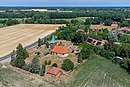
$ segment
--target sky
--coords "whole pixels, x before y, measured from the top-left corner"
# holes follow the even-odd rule
[[[0,6],[130,6],[130,0],[0,0]]]

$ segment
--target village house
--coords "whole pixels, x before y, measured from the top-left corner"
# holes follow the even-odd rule
[[[124,34],[130,32],[130,29],[128,28],[124,28],[122,29],[114,30],[111,32],[118,35],[119,34]]]
[[[87,43],[91,45],[98,46],[102,46],[108,41],[104,40],[101,41],[93,39],[89,37],[87,40]]]
[[[110,25],[113,27],[117,29],[119,27],[117,22],[114,22]]]

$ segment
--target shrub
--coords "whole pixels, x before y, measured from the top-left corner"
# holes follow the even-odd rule
[[[44,56],[48,55],[50,52],[48,51],[49,52],[44,52]]]
[[[49,60],[48,63],[49,66],[51,64],[51,60]]]
[[[22,70],[23,69],[27,71],[29,71],[30,66],[29,68],[29,66],[25,64],[26,65],[22,66]]]
[[[68,71],[73,70],[74,66],[74,64],[70,59],[66,59],[63,61],[62,68],[63,70]]]
[[[42,70],[44,71],[45,74],[46,69],[46,65],[44,63],[42,66]]]
[[[49,43],[49,42],[46,42],[45,44],[48,49],[50,44]]]
[[[45,74],[44,70],[42,68],[39,73],[41,75],[39,76],[44,76]]]
[[[59,66],[55,63],[53,63],[52,65],[53,67],[57,67]]]
[[[48,64],[47,61],[44,61],[44,64],[47,65]]]
[[[34,53],[37,54],[38,57],[41,53],[39,52]]]
[[[83,61],[81,57],[78,57],[77,60],[78,63],[82,63]]]

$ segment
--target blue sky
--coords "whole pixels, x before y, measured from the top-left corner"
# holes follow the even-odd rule
[[[5,5],[9,5],[9,6],[13,5],[28,6],[110,6],[108,5],[115,6],[130,6],[130,0],[0,0],[0,4],[1,6]]]

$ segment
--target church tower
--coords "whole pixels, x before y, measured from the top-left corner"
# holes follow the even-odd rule
[[[57,43],[56,39],[55,41],[55,36],[53,34],[52,39],[50,43],[50,47],[52,50]]]

